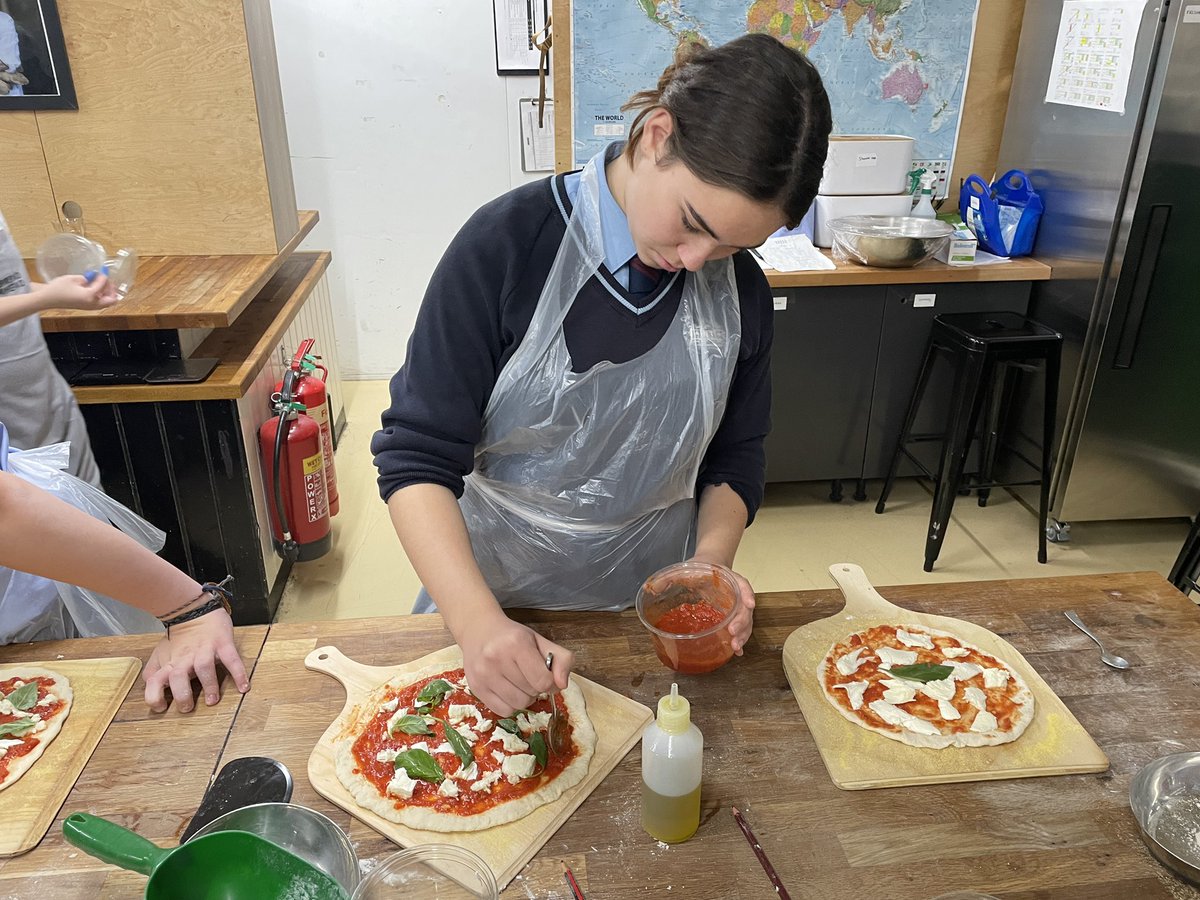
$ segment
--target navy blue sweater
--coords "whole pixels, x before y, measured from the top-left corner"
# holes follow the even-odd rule
[[[391,401],[371,444],[383,500],[400,488],[417,483],[438,483],[461,497],[464,477],[474,468],[474,450],[481,436],[483,414],[500,371],[523,339],[564,234],[570,206],[561,175],[517,188],[478,209],[453,240],[431,278],[409,343],[406,362],[391,381]],[[741,310],[741,344],[724,417],[707,450],[699,474],[697,493],[705,486],[726,483],[743,498],[751,522],[762,501],[765,478],[764,440],[769,428],[770,394],[769,356],[773,332],[773,305],[765,275],[745,251],[733,256]],[[659,341],[676,315],[684,278],[664,279],[661,301],[638,316],[613,297],[625,290],[603,267],[574,301],[563,326],[573,370],[581,373],[603,359],[622,364],[645,353]],[[641,297],[633,305],[646,306],[649,301]]]

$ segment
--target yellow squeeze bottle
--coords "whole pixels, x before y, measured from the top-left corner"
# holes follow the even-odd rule
[[[699,826],[702,773],[703,737],[698,728],[690,722],[690,703],[678,693],[677,684],[672,684],[670,695],[659,698],[657,719],[646,726],[642,738],[642,824],[646,832],[659,841],[673,843],[685,841],[693,835]]]

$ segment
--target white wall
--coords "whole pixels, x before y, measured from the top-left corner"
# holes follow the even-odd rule
[[[537,78],[497,76],[490,2],[471,0],[273,0],[272,9],[298,207],[319,210],[321,221],[303,246],[334,251],[329,274],[342,373],[349,378],[390,377],[400,364],[428,278],[450,239],[476,207],[516,185],[542,176],[521,172],[517,99],[537,95]]]

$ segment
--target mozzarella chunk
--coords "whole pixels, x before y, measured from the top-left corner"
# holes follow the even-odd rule
[[[879,647],[876,652],[881,663],[890,667],[898,665],[911,665],[915,663],[917,658],[917,653],[914,651],[896,649],[888,647]]]
[[[865,681],[853,682],[833,685],[833,689],[841,689],[845,690],[852,709],[856,710],[861,708],[863,704],[863,696],[866,690],[869,686],[869,682]]]
[[[961,717],[959,713],[952,703],[946,700],[938,700],[939,713],[944,720],[956,720]]]
[[[952,679],[948,678],[928,682],[920,684],[917,688],[919,692],[935,700],[942,701],[952,700],[955,695],[956,689],[956,684]]]
[[[402,799],[410,799],[417,782],[408,776],[407,772],[402,768],[396,770],[394,777],[388,784],[386,790],[387,794],[398,797]]]
[[[471,704],[450,704],[448,711],[448,721],[453,725],[457,725],[465,719],[470,718],[478,720],[484,718],[476,706]]]
[[[980,710],[976,715],[970,727],[970,731],[976,733],[984,733],[996,730],[998,724],[994,715],[984,710]]]
[[[528,734],[534,731],[540,731],[547,728],[551,717],[549,712],[539,712],[531,714],[521,713],[517,716],[517,723],[519,728],[524,734]]]
[[[983,668],[977,664],[971,663],[949,662],[948,664],[952,666],[954,671],[950,678],[963,682],[983,673]]]
[[[381,710],[388,712],[393,712],[398,708],[399,700],[398,696],[391,699],[381,704]]]
[[[402,717],[409,714],[409,710],[406,708],[401,709],[397,709],[389,719],[387,725],[387,729],[388,734],[393,734],[397,724]]]
[[[21,711],[17,710],[7,699],[0,699],[0,714],[18,716],[22,714]]]
[[[964,689],[964,697],[972,706],[981,711],[986,711],[986,695],[983,690],[975,687],[968,687]]]
[[[449,753],[454,752],[452,746],[448,742],[444,742],[429,752],[434,753]]]
[[[989,668],[983,670],[983,677],[985,688],[1002,688],[1006,686],[1009,680],[1009,672],[1003,669],[993,668]]]
[[[881,683],[886,687],[883,697],[884,701],[891,704],[899,704],[909,702],[916,698],[916,688],[913,683],[898,679],[884,679]]]
[[[940,649],[941,654],[948,659],[955,659],[967,656],[970,652],[969,649],[956,647],[946,647]]]
[[[430,752],[428,743],[424,741],[419,741],[403,749],[414,750],[423,750],[427,752]]]
[[[926,634],[909,632],[902,629],[897,629],[897,639],[903,644],[908,647],[919,647],[927,649],[934,649],[931,637]]]
[[[38,720],[33,730],[36,733],[44,731],[47,727],[47,723],[43,721]]]
[[[456,783],[451,778],[446,778],[441,783],[438,790],[439,795],[446,797],[457,797],[459,794],[459,789]]]
[[[860,668],[864,661],[859,658],[866,648],[860,647],[850,653],[844,655],[836,661],[835,666],[840,675],[852,675]]]
[[[494,724],[494,723],[491,719],[481,718],[476,722],[475,729],[481,733],[485,733],[491,730]]]
[[[38,701],[34,706],[47,706],[58,702],[58,698],[52,693],[48,693],[45,697]]]
[[[501,750],[497,749],[492,751],[491,755],[493,759],[502,764],[506,758],[505,753]]]
[[[503,774],[511,784],[516,784],[522,779],[533,775],[536,759],[532,754],[521,754],[508,757],[503,761],[501,770]]]
[[[22,739],[0,739],[0,756],[5,755],[9,747],[18,746],[24,743]]]
[[[478,739],[478,734],[465,724],[454,726],[454,730],[469,743],[474,744]]]
[[[498,729],[495,733],[493,740],[499,740],[507,752],[522,752],[528,749],[528,744],[521,738],[503,729]]]
[[[886,722],[918,734],[931,735],[940,735],[940,731],[936,726],[929,722],[912,715],[882,700],[870,702],[869,708],[882,718]]]
[[[377,761],[385,763],[394,763],[394,761],[401,751],[398,749],[393,749],[386,748],[379,751],[375,757]]]
[[[502,776],[501,770],[492,770],[470,785],[471,791],[481,792],[489,789],[492,784],[499,780]]]
[[[478,765],[473,761],[470,766],[464,767],[460,766],[459,770],[451,776],[460,780],[473,780],[479,777]]]

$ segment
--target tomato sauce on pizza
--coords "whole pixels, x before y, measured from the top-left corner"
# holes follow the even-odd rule
[[[470,816],[531,793],[559,776],[580,753],[572,738],[567,751],[559,755],[549,750],[546,730],[552,704],[547,696],[512,717],[499,717],[467,690],[464,670],[460,667],[422,679],[400,689],[389,689],[377,698],[381,704],[351,746],[355,770],[396,806],[417,806],[455,815]],[[432,778],[405,778],[405,789],[411,789],[411,797],[397,797],[388,791],[399,771],[394,756],[415,749],[426,751],[437,765]],[[530,774],[515,775],[504,767],[509,757],[533,755],[539,738],[546,755],[544,765],[538,764]],[[445,732],[448,727],[458,732],[470,750],[471,766],[465,765]],[[451,687],[435,703],[419,704],[421,692],[441,680]],[[407,733],[394,726],[400,716],[415,730],[425,727],[418,733]],[[441,785],[448,780],[454,785],[451,795]],[[567,724],[566,733],[573,738],[573,727]]]

